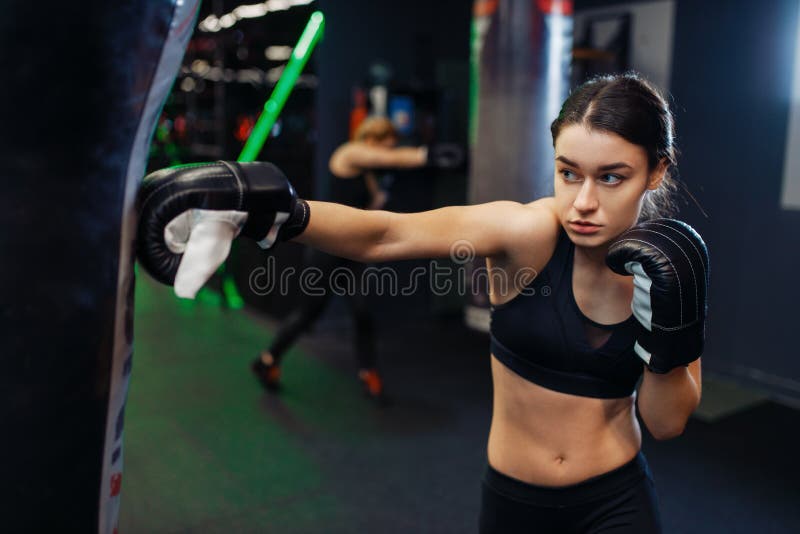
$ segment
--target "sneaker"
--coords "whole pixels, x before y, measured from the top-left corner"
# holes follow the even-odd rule
[[[265,364],[260,354],[251,364],[251,369],[261,383],[267,390],[274,391],[279,389],[281,372],[279,365],[273,363],[269,364]]]
[[[381,378],[376,369],[363,369],[358,372],[358,377],[362,384],[365,394],[372,399],[377,400],[383,400],[383,383]]]

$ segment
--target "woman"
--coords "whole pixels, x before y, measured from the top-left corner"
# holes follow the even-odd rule
[[[664,218],[641,223],[669,205],[675,155],[673,122],[669,107],[657,90],[634,73],[593,79],[572,92],[551,128],[555,152],[554,196],[526,204],[504,201],[408,214],[359,210],[336,204],[298,200],[281,175],[264,181],[282,191],[280,212],[293,213],[277,232],[277,239],[293,239],[329,253],[363,262],[447,256],[453,244],[467,239],[488,262],[492,309],[491,364],[494,388],[494,408],[488,442],[488,464],[483,486],[480,526],[482,533],[551,532],[591,532],[648,533],[662,531],[652,478],[641,452],[641,431],[634,411],[637,397],[640,417],[656,440],[679,436],[701,397],[701,360],[709,263],[702,239],[685,224]],[[260,228],[241,231],[252,238],[275,234],[277,216]],[[276,205],[259,200],[254,189],[243,210],[254,213]],[[254,184],[256,169],[241,174]],[[539,273],[531,282],[527,273]]]
[[[450,207],[418,214],[362,213],[329,204],[309,202],[312,214],[307,229],[296,240],[359,261],[385,261],[406,258],[446,256],[452,243],[467,239],[479,254],[487,257],[492,307],[494,408],[488,444],[488,470],[484,484],[481,517],[481,532],[590,532],[618,524],[618,532],[660,532],[660,523],[653,483],[641,451],[641,431],[635,415],[633,386],[644,368],[634,353],[635,336],[630,306],[634,293],[633,278],[615,273],[604,263],[610,243],[638,222],[644,210],[657,211],[659,195],[671,191],[669,171],[675,164],[672,117],[665,100],[648,83],[633,74],[596,79],[583,85],[569,97],[551,128],[555,151],[555,196],[526,204],[503,201],[468,207]],[[700,359],[661,375],[646,370],[637,394],[641,418],[655,439],[668,439],[681,434],[690,414],[697,407],[701,393]],[[551,374],[526,371],[525,358],[508,346],[525,347],[536,341],[554,345],[552,358],[564,357],[550,323],[578,324],[567,336],[589,345],[589,350],[606,348],[623,387],[598,387],[599,391],[583,390],[570,377],[571,370],[560,361],[533,361],[533,366],[552,369]],[[558,283],[557,276],[572,275],[551,289],[551,295],[519,295],[524,287],[499,288],[498,280],[514,281],[529,268],[548,276],[548,283]],[[578,321],[548,317],[559,312],[534,300],[569,300],[572,293]],[[519,311],[533,310],[549,315],[522,322]],[[573,365],[585,374],[602,375],[582,368],[582,360]],[[539,321],[548,331],[529,332]],[[608,395],[605,389],[625,391]],[[612,375],[605,381],[617,386]]]

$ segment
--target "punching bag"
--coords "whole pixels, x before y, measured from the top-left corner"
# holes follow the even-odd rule
[[[0,311],[0,530],[7,532],[115,532],[122,476],[122,436],[124,405],[132,359],[134,201],[156,121],[177,72],[196,17],[197,0],[90,0],[79,2],[13,0],[5,3],[0,28],[0,70],[4,77],[0,89],[0,231],[2,235]]]
[[[525,203],[553,194],[553,149],[550,127],[568,93],[572,40],[572,0],[474,0],[471,58],[470,160],[469,201],[474,204],[500,200],[514,200]],[[477,329],[488,330],[489,305],[487,288],[472,288],[470,294],[471,302],[466,311],[467,324]],[[483,268],[483,258],[476,260],[475,268]]]

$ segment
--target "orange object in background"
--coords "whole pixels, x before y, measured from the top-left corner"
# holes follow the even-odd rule
[[[352,140],[357,129],[360,125],[368,116],[368,110],[366,100],[366,94],[364,90],[360,88],[355,88],[353,93],[354,101],[354,106],[350,113],[349,132],[349,139]]]
[[[493,15],[497,10],[498,4],[498,0],[475,0],[473,7],[473,17],[487,17]]]

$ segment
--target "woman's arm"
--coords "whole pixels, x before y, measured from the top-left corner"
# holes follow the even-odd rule
[[[686,367],[680,366],[665,374],[652,373],[645,365],[644,375],[638,394],[638,406],[641,417],[649,431],[656,439],[663,440],[674,438],[682,434],[689,417],[699,405],[702,391],[700,358]]]
[[[340,178],[346,178],[356,176],[365,170],[380,168],[393,168],[398,169],[423,167],[427,160],[427,147],[398,147],[392,148],[375,145],[371,145],[361,142],[350,142],[337,149],[331,157],[329,163],[329,168],[334,175]]]
[[[633,315],[641,327],[638,332],[634,350],[645,363],[644,379],[639,390],[638,409],[647,427],[656,439],[668,439],[681,434],[691,413],[697,408],[701,397],[701,368],[700,360],[705,344],[705,323],[707,311],[708,273],[709,258],[706,245],[698,233],[687,224],[674,219],[658,219],[642,222],[626,231],[609,246],[606,263],[617,274],[632,275],[634,288],[632,306]]]
[[[403,259],[448,257],[455,244],[471,246],[476,256],[498,256],[510,253],[514,247],[534,248],[557,230],[558,221],[550,207],[548,198],[526,205],[508,201],[499,201],[470,206],[454,206],[416,213],[397,213],[375,210],[361,210],[333,203],[309,201],[311,213],[308,228],[295,240],[335,255],[363,262],[378,262]]]

